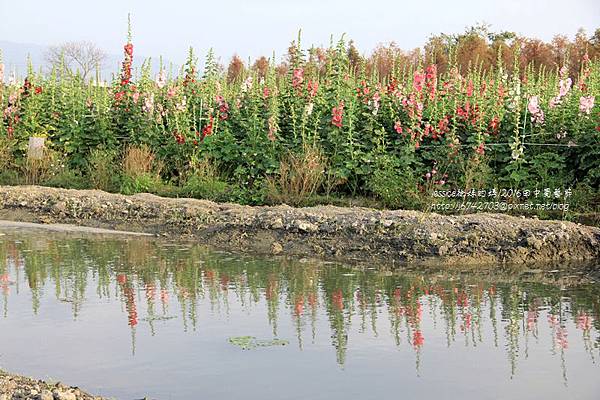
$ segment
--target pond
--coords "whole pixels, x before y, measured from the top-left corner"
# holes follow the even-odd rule
[[[0,228],[0,367],[12,372],[75,385],[97,395],[130,400],[147,396],[153,399],[371,399],[404,398],[483,399],[501,398],[538,399],[597,399],[600,394],[600,284],[578,282],[556,272],[528,273],[494,270],[453,272],[409,270],[395,271],[367,266],[351,266],[302,260],[264,259],[212,251],[200,245],[141,237],[122,237]]]

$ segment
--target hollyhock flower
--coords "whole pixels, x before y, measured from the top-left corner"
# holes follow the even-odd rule
[[[184,112],[186,109],[187,101],[186,103],[186,98],[184,95],[180,102],[175,105],[176,110],[180,112]]]
[[[466,93],[468,97],[471,97],[473,95],[474,85],[472,80],[469,80],[467,87],[467,89]]]
[[[117,102],[121,101],[125,95],[125,93],[124,91],[120,91],[116,93],[115,93],[114,97]]]
[[[253,80],[252,76],[250,76],[242,83],[241,88],[242,93],[245,93],[251,89],[253,84]]]
[[[266,85],[263,89],[263,98],[265,99],[269,97],[270,92],[268,87]]]
[[[414,91],[419,92],[419,93],[422,91],[425,78],[425,74],[419,71],[415,71],[414,73],[413,86]]]
[[[145,97],[143,106],[142,107],[143,111],[149,114],[152,114],[154,109],[154,94],[151,93]]]
[[[42,93],[43,92],[43,88],[41,86],[37,86],[36,88],[35,86],[34,93],[37,95]]]
[[[319,86],[318,82],[317,81],[309,80],[308,84],[307,85],[307,89],[310,97],[315,97],[317,93]]]
[[[485,153],[485,146],[483,142],[478,145],[478,146],[475,150],[476,153],[480,155],[484,155]]]
[[[176,95],[177,91],[176,87],[175,86],[171,86],[168,90],[167,93],[167,97],[170,98],[174,97]]]
[[[371,103],[372,111],[373,115],[377,115],[380,105],[380,101],[381,97],[379,93],[380,92],[375,92],[370,103]]]
[[[166,85],[167,78],[166,75],[166,71],[162,70],[156,75],[156,77],[155,81],[158,88],[161,89]]]
[[[579,109],[581,113],[590,114],[593,107],[594,107],[595,97],[593,96],[581,96],[580,99],[579,105]]]
[[[306,115],[309,116],[312,114],[314,106],[314,103],[310,102],[305,106],[305,110],[304,110]]]
[[[339,128],[343,127],[342,126],[343,114],[344,106],[344,102],[340,101],[339,105],[337,107],[333,107],[332,112],[332,116],[331,123],[335,126]]]
[[[490,122],[490,128],[493,134],[497,134],[498,133],[500,121],[498,116],[494,116]]]
[[[295,88],[299,87],[303,82],[304,78],[304,72],[302,68],[297,68],[293,70],[292,85]]]
[[[539,97],[537,96],[533,96],[529,99],[528,106],[528,111],[530,112],[531,116],[531,121],[536,124],[540,125],[544,123],[544,117],[545,119],[544,113],[539,106]]]
[[[571,88],[572,84],[572,82],[571,78],[566,78],[568,79],[561,79],[559,82],[559,97],[563,97],[567,95],[567,94]]]
[[[129,43],[127,43],[124,47],[125,53],[130,57],[134,56],[133,55],[133,44]]]
[[[215,98],[217,104],[219,108],[219,112],[220,116],[218,117],[222,120],[226,120],[228,118],[229,106],[227,102],[225,101],[223,96],[219,95],[218,94]]]
[[[402,126],[400,121],[396,121],[394,125],[394,127],[395,131],[399,134],[402,134],[403,130]]]
[[[136,102],[136,105],[138,101],[140,96],[140,93],[136,91],[136,92],[133,93],[132,98],[135,104]]]
[[[268,135],[267,135],[270,141],[274,142],[276,139],[275,133],[276,134],[278,129],[275,117],[274,116],[270,116],[268,120]]]
[[[212,114],[209,118],[209,122],[204,128],[202,131],[202,139],[204,139],[204,137],[209,136],[213,133],[213,117]]]

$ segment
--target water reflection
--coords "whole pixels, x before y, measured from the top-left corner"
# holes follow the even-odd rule
[[[200,309],[206,304],[215,315],[229,316],[232,305],[257,318],[264,312],[274,338],[279,336],[282,314],[293,327],[298,349],[314,344],[318,330],[328,325],[333,350],[338,364],[343,367],[348,358],[347,349],[354,336],[368,332],[372,338],[394,341],[382,345],[412,349],[417,375],[421,374],[422,355],[432,339],[444,338],[446,347],[461,346],[473,348],[491,342],[496,349],[505,351],[511,378],[518,373],[519,362],[544,345],[562,369],[563,382],[568,383],[566,356],[573,342],[583,344],[590,366],[595,366],[600,340],[600,287],[596,284],[560,287],[552,276],[535,274],[517,279],[514,275],[484,273],[467,275],[411,272],[395,273],[379,270],[310,263],[260,260],[212,252],[202,247],[137,238],[124,240],[19,233],[14,231],[0,238],[0,286],[4,319],[11,314],[11,296],[24,292],[30,293],[32,310],[35,315],[43,314],[42,299],[49,298],[70,308],[75,321],[86,313],[86,305],[92,298],[121,303],[123,313],[114,316],[118,323],[127,324],[131,332],[131,352],[135,355],[137,329],[148,329],[153,336],[167,323],[180,324],[184,332],[198,330]],[[540,334],[551,335],[551,341],[540,341]],[[424,317],[434,329],[423,330]],[[325,319],[328,324],[316,323]]]

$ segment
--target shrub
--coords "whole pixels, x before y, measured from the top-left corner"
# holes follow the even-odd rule
[[[91,188],[110,192],[117,191],[120,185],[121,173],[115,173],[118,169],[115,163],[116,156],[114,152],[98,149],[91,152],[87,162],[87,176],[89,180]]]
[[[214,163],[207,159],[204,159],[193,164],[191,173],[187,179],[181,191],[183,196],[216,201],[225,201],[229,200],[232,190],[229,184],[219,178],[218,171]]]
[[[416,208],[421,205],[422,199],[416,185],[416,181],[413,171],[407,168],[399,170],[390,165],[385,165],[375,171],[369,182],[369,187],[372,193],[383,202],[386,207],[393,208],[406,208],[411,209]]]

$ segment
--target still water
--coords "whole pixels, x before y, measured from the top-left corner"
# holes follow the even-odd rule
[[[374,268],[261,259],[211,251],[201,246],[137,237],[127,238],[0,228],[0,367],[16,373],[77,385],[95,394],[126,400],[148,396],[154,399],[418,399],[600,399],[600,284],[570,285],[553,274],[524,274],[489,272],[382,271]],[[229,339],[249,335],[268,345],[244,349]],[[268,343],[276,338],[283,342],[269,347]]]

